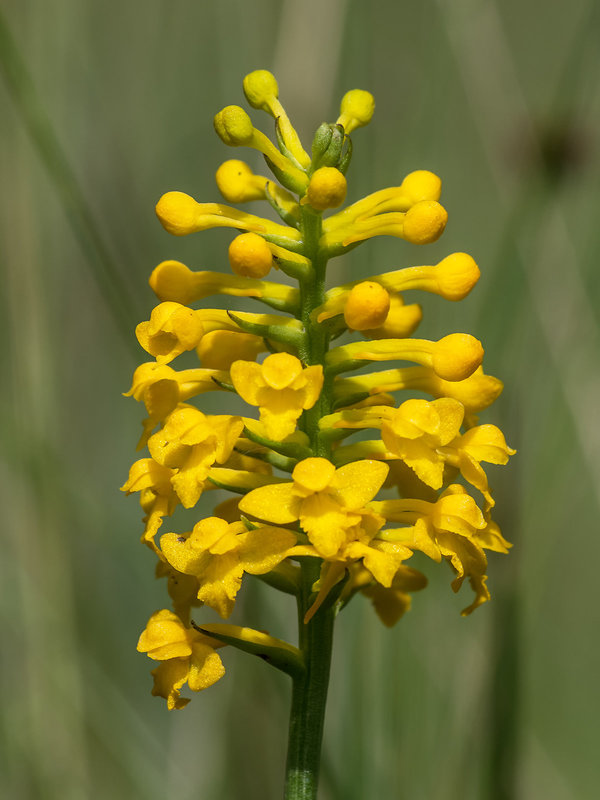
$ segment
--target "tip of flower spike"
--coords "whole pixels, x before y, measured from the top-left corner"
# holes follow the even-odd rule
[[[401,187],[402,193],[408,197],[413,204],[426,200],[438,201],[441,194],[441,181],[439,177],[430,171],[424,170],[418,170],[412,172],[406,176],[402,182]]]
[[[239,106],[231,105],[226,107],[216,114],[214,118],[214,127],[217,134],[226,145],[233,146],[249,145],[254,136],[254,128],[251,120],[248,114]]]
[[[417,203],[408,210],[404,219],[403,238],[414,244],[426,244],[436,241],[442,234],[446,225],[448,216],[446,210],[438,202],[431,200],[425,200]]]
[[[256,70],[246,75],[243,81],[243,90],[249,104],[254,108],[263,110],[269,112],[270,109],[269,102],[272,98],[278,98],[278,85],[276,80],[272,73],[266,70]]]
[[[349,294],[344,310],[344,319],[349,329],[361,331],[379,327],[384,324],[390,309],[390,296],[386,289],[379,284],[372,281],[365,281],[353,287]]]
[[[215,177],[218,188],[225,200],[234,203],[241,203],[264,199],[267,179],[263,177],[255,175],[247,164],[240,160],[231,159],[223,163],[218,169]]]
[[[345,176],[337,169],[333,167],[321,167],[315,171],[307,188],[305,198],[301,201],[303,204],[308,203],[315,209],[320,211],[340,206],[345,200],[347,189],[347,184]]]
[[[469,334],[454,333],[442,338],[434,346],[432,356],[432,366],[435,373],[444,380],[455,382],[464,380],[473,374],[482,363],[484,351],[480,341]]]
[[[375,101],[373,96],[370,92],[358,89],[347,91],[341,102],[340,113],[337,123],[342,125],[346,133],[349,134],[358,127],[362,127],[368,124],[372,118],[375,107]]]
[[[436,278],[440,293],[447,300],[458,301],[466,297],[477,282],[481,273],[474,259],[466,253],[454,253],[443,259],[436,267]]]
[[[157,204],[155,210],[159,220],[167,232],[176,235],[185,235],[195,231],[198,214],[198,203],[190,196],[182,192],[172,191],[162,195]]]
[[[238,235],[230,244],[228,254],[231,267],[233,272],[241,277],[262,278],[268,274],[273,264],[273,256],[265,240],[256,233],[251,232]]]

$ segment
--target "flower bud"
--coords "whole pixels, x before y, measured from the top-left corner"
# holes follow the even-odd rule
[[[338,170],[333,167],[322,167],[314,173],[307,188],[304,202],[308,202],[315,210],[324,210],[337,207],[343,203],[346,196],[347,184],[345,176]]]
[[[218,188],[225,200],[234,203],[241,203],[264,199],[267,178],[254,174],[249,166],[244,161],[232,159],[224,162],[218,169],[215,176]]]
[[[251,120],[248,114],[239,106],[230,105],[218,112],[214,119],[214,127],[217,134],[226,145],[233,146],[249,145],[252,141],[254,137],[254,128]]]
[[[245,233],[238,236],[230,243],[228,254],[232,271],[239,276],[251,278],[263,278],[268,274],[272,266],[273,258],[271,251],[263,238],[256,233]]]
[[[249,104],[254,108],[263,110],[269,112],[270,105],[269,101],[273,98],[278,98],[278,85],[274,76],[268,70],[256,70],[246,75],[243,81],[243,90]]]
[[[350,91],[345,94],[342,100],[340,109],[341,113],[337,122],[343,126],[346,134],[350,133],[355,129],[367,125],[370,121],[373,115],[375,107],[375,102],[372,94],[367,91],[356,89]]]
[[[484,351],[480,341],[469,334],[454,333],[442,338],[434,345],[432,355],[432,367],[437,376],[448,381],[461,381],[469,377],[482,363]]]
[[[337,167],[339,163],[344,141],[344,133],[341,126],[326,123],[322,123],[317,130],[314,137],[312,145],[312,165],[314,169],[324,166]]]
[[[390,297],[387,291],[380,284],[370,281],[365,281],[353,287],[349,294],[344,310],[344,319],[349,329],[361,331],[379,327],[384,324],[390,309]]]
[[[197,221],[200,211],[196,200],[183,192],[171,191],[162,195],[156,206],[156,213],[161,223],[166,230],[173,235],[185,235],[197,230]]]
[[[414,244],[426,244],[436,241],[444,230],[448,216],[446,211],[438,202],[431,200],[424,200],[417,203],[408,210],[404,219],[403,238]]]
[[[435,271],[439,292],[445,299],[456,301],[463,299],[469,293],[480,277],[480,271],[474,259],[468,254],[459,252],[449,255],[436,265]]]

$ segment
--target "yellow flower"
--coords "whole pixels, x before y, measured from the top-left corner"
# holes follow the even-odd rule
[[[379,462],[366,460],[352,463],[336,470],[331,462],[323,458],[307,458],[297,464],[292,473],[293,482],[267,485],[250,491],[239,503],[241,512],[275,524],[287,524],[299,520],[302,527],[319,556],[326,559],[336,556],[348,540],[348,530],[356,526],[369,527],[377,523],[378,517],[365,507],[374,497],[382,486],[388,471],[387,466]]]
[[[508,462],[509,457],[517,452],[508,446],[500,429],[493,425],[480,425],[472,428],[451,442],[445,447],[440,448],[439,452],[447,462],[459,468],[464,478],[484,495],[486,502],[486,511],[494,506],[495,502],[490,493],[487,477],[479,462],[484,461],[489,463],[503,465]]]
[[[192,508],[201,496],[210,467],[216,462],[222,464],[227,461],[243,428],[242,418],[226,415],[208,416],[192,406],[181,404],[168,417],[162,429],[149,438],[148,445],[151,456],[161,465],[176,470],[170,480],[184,508]]]
[[[149,321],[140,323],[136,329],[136,335],[141,346],[161,363],[167,363],[185,351],[195,349],[205,331],[201,318],[201,312],[195,311],[175,302],[163,302],[153,309]]]
[[[369,506],[391,521],[406,523],[408,527],[385,531],[379,535],[387,541],[398,542],[412,549],[420,550],[437,562],[446,557],[457,575],[452,585],[454,592],[458,590],[467,576],[476,595],[472,604],[462,611],[463,616],[469,614],[479,605],[489,599],[489,592],[485,584],[487,561],[479,534],[487,528],[488,524],[475,502],[460,485],[450,485],[435,503],[411,499],[374,502]]]
[[[226,371],[215,369],[195,369],[176,371],[167,365],[155,362],[148,362],[141,365],[135,370],[131,387],[125,396],[133,396],[136,400],[144,402],[149,417],[142,422],[144,430],[137,447],[138,450],[145,446],[152,430],[170,414],[179,403],[203,392],[216,390],[220,388],[218,381],[227,381],[229,376]],[[232,336],[244,334],[231,334]]]
[[[303,410],[311,408],[317,402],[323,383],[323,371],[320,364],[303,368],[299,359],[286,352],[273,354],[267,357],[262,364],[240,360],[233,363],[230,368],[231,380],[237,392],[248,404],[260,407],[260,420],[264,425],[267,437],[276,440],[283,439],[294,432],[297,421]]]
[[[405,402],[382,422],[381,431],[383,442],[390,452],[396,455],[412,468],[422,481],[437,490],[442,487],[445,458],[438,452],[438,448],[442,447],[455,439],[460,430],[464,415],[464,407],[457,401],[450,398],[441,398],[430,402],[419,399],[412,399]]]
[[[196,576],[198,583],[198,599],[215,609],[224,619],[231,614],[244,572],[257,575],[269,572],[285,559],[290,549],[296,542],[296,537],[292,532],[271,526],[264,526],[248,531],[243,522],[228,523],[217,517],[210,517],[202,520],[195,525],[191,533],[186,537],[171,533],[164,534],[160,540],[161,550],[170,565],[183,574]]]
[[[475,426],[461,436],[460,431],[464,416],[464,406],[457,400],[447,397],[430,402],[422,399],[406,400],[397,410],[384,406],[374,406],[344,411],[322,418],[320,424],[322,430],[381,428],[382,442],[366,441],[342,448],[335,453],[339,462],[344,462],[360,453],[365,457],[389,459],[397,457],[413,470],[422,482],[434,489],[441,488],[447,475],[447,465],[460,471],[465,479],[481,492],[486,500],[486,511],[494,505],[489,489],[486,475],[480,464],[481,460],[496,464],[506,464],[510,455],[517,452],[508,447],[502,433],[495,425]]]
[[[152,549],[156,549],[154,538],[162,522],[164,516],[170,516],[179,502],[171,482],[175,471],[159,464],[149,457],[136,461],[131,467],[128,479],[120,489],[128,494],[140,491],[140,503],[146,515],[143,520],[145,524],[145,529],[141,541],[149,545]]]
[[[151,658],[162,663],[153,671],[154,681],[153,695],[165,698],[169,709],[180,709],[186,706],[190,699],[179,696],[185,682],[192,691],[200,691],[212,685],[224,675],[225,670],[215,648],[222,646],[219,642],[192,629],[186,628],[176,614],[168,610],[164,609],[153,614],[138,641],[137,650],[145,653]]]

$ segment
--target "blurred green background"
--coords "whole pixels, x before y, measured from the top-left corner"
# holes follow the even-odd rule
[[[212,115],[226,104],[242,102],[241,79],[250,69],[269,68],[278,76],[281,99],[306,140],[322,120],[335,121],[342,93],[358,86],[374,92],[378,106],[371,126],[355,133],[349,200],[394,183],[415,168],[427,168],[441,175],[450,222],[441,241],[422,250],[398,240],[378,239],[333,264],[332,280],[346,280],[407,265],[435,262],[456,249],[471,252],[483,271],[478,288],[460,305],[425,297],[424,337],[469,330],[486,345],[486,371],[505,380],[505,394],[481,420],[500,424],[518,453],[508,468],[491,473],[500,525],[516,546],[510,556],[489,559],[493,601],[463,620],[469,589],[456,598],[449,589],[450,569],[424,565],[431,583],[394,630],[384,630],[366,601],[355,601],[339,619],[324,748],[322,800],[518,800],[579,800],[597,797],[600,647],[598,585],[600,479],[599,360],[600,51],[597,0],[428,0],[409,2],[342,0],[123,0],[1,0],[0,160],[1,358],[2,620],[0,796],[17,800],[278,798],[281,793],[289,696],[288,681],[248,655],[225,652],[227,677],[181,712],[167,712],[164,702],[151,697],[150,660],[134,651],[137,638],[152,611],[165,605],[164,587],[153,579],[153,558],[140,544],[140,506],[118,492],[134,455],[143,408],[121,396],[143,354],[132,333],[154,304],[146,279],[157,262],[172,257],[198,268],[226,269],[225,248],[232,234],[217,230],[182,239],[169,237],[154,218],[153,203],[170,188],[186,191],[203,201],[217,200],[214,172],[223,159],[248,155],[225,148],[212,131]],[[294,636],[293,607],[260,587],[247,586],[236,618],[280,636]],[[270,133],[269,119],[253,111],[255,123]]]

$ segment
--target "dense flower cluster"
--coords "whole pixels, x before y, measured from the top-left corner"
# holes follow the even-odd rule
[[[255,127],[243,108],[228,105],[214,117],[215,130],[225,144],[258,149],[277,180],[257,175],[241,160],[228,160],[217,169],[217,186],[227,202],[267,201],[280,223],[218,203],[200,203],[182,192],[168,192],[157,202],[157,217],[168,232],[180,236],[219,226],[235,229],[228,255],[232,273],[193,271],[177,260],[159,263],[149,281],[160,302],[135,333],[151,359],[136,369],[129,394],[145,404],[147,413],[139,445],[150,453],[133,464],[124,491],[139,492],[146,526],[141,540],[157,554],[157,575],[166,578],[173,609],[154,613],[137,646],[158,662],[153,693],[166,698],[169,708],[182,708],[188,701],[179,694],[185,682],[193,692],[210,686],[225,673],[217,648],[228,644],[259,655],[287,672],[302,668],[299,649],[258,631],[225,624],[196,625],[190,618],[192,606],[210,605],[224,620],[230,616],[245,575],[259,576],[276,589],[299,595],[302,567],[309,560],[320,568],[304,618],[306,625],[322,606],[344,606],[358,591],[370,598],[383,623],[391,626],[410,607],[410,593],[426,586],[425,576],[407,564],[416,551],[451,565],[455,592],[467,578],[475,594],[464,615],[488,599],[485,550],[506,553],[509,546],[490,516],[494,503],[483,463],[505,464],[512,452],[496,425],[478,424],[477,415],[502,392],[501,381],[484,373],[482,344],[467,333],[452,333],[436,342],[412,336],[422,317],[420,305],[405,303],[403,292],[421,290],[458,302],[470,292],[481,274],[471,256],[456,252],[435,265],[407,267],[327,289],[326,263],[374,236],[394,236],[419,246],[438,239],[448,216],[440,203],[441,181],[429,171],[413,171],[397,186],[385,188],[325,217],[323,212],[343,206],[352,147],[349,134],[370,121],[375,105],[370,93],[356,89],[345,94],[336,124],[322,123],[307,154],[280,103],[275,78],[263,69],[245,76],[244,91],[250,105],[274,117],[277,147]],[[178,506],[194,509],[205,491],[227,489],[232,495],[186,533],[164,531],[163,524]],[[203,413],[191,400],[213,391],[236,394],[248,404],[248,416]],[[270,307],[269,313],[236,312],[207,308],[201,302],[214,294],[251,298]],[[188,351],[198,353],[198,366],[177,371],[171,362]],[[399,362],[400,366],[348,375],[375,362]],[[273,269],[287,274],[296,286],[267,279]]]

